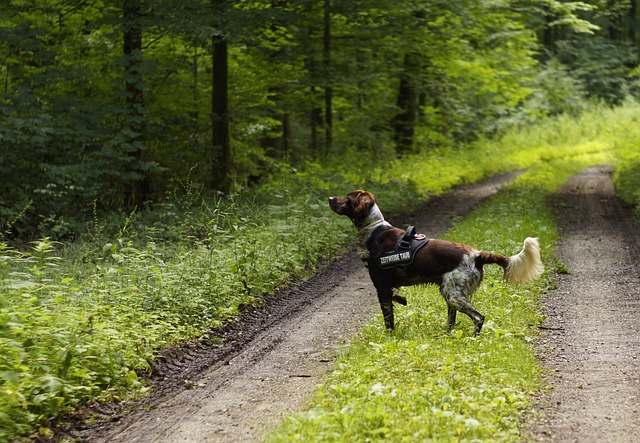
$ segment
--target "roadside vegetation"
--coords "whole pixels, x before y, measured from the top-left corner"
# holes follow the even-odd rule
[[[491,271],[476,299],[479,307],[490,319],[479,339],[468,338],[469,326],[463,323],[450,334],[443,327],[444,306],[435,291],[409,290],[410,308],[401,311],[397,335],[387,335],[376,322],[339,362],[338,369],[319,393],[315,405],[307,412],[289,419],[278,439],[310,439],[320,427],[328,440],[338,432],[356,436],[412,435],[427,415],[437,421],[422,430],[429,435],[442,422],[451,436],[512,435],[517,432],[516,412],[526,408],[529,394],[538,387],[538,370],[531,348],[539,318],[536,308],[539,293],[552,283],[555,230],[543,200],[572,173],[587,165],[610,161],[620,165],[616,177],[623,195],[637,195],[637,153],[639,105],[630,103],[617,109],[599,108],[578,118],[563,117],[473,145],[390,161],[390,168],[374,167],[362,173],[348,166],[353,158],[289,173],[249,194],[239,194],[230,199],[204,199],[192,182],[184,181],[183,194],[150,213],[131,213],[113,232],[98,216],[87,228],[87,242],[63,244],[42,238],[21,251],[3,242],[0,258],[3,297],[0,301],[0,441],[35,433],[50,435],[51,420],[89,402],[130,400],[146,393],[145,377],[157,352],[180,341],[195,338],[215,340],[209,331],[232,320],[241,305],[260,305],[262,295],[291,280],[312,274],[320,263],[338,254],[353,237],[353,226],[327,209],[326,196],[362,187],[375,191],[385,212],[407,210],[406,202],[419,202],[455,186],[509,170],[532,168],[508,189],[450,233],[450,237],[491,251],[516,252],[525,236],[540,235],[549,274],[536,285],[525,288],[505,287]],[[471,152],[485,152],[487,156],[473,157]]]
[[[615,145],[615,158],[614,162],[616,169],[613,178],[617,191],[627,204],[634,208],[635,212],[636,218],[640,220],[640,117],[633,109],[633,107],[627,107],[620,111],[621,115],[613,113],[609,114],[608,122],[610,126],[606,131],[616,133],[623,130],[624,135],[622,140],[616,140]]]

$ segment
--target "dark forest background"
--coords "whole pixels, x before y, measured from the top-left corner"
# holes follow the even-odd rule
[[[23,239],[41,235],[66,238],[78,232],[78,224],[101,213],[140,210],[175,193],[185,181],[222,194],[289,174],[311,162],[327,164],[358,160],[361,166],[406,154],[453,147],[516,125],[525,125],[562,113],[578,113],[596,100],[613,106],[638,93],[639,14],[636,0],[571,2],[546,0],[479,1],[475,0],[270,0],[3,0],[0,15],[0,233]]]

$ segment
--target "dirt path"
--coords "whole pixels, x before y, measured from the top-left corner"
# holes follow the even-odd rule
[[[541,351],[544,363],[550,370],[549,379],[553,388],[541,401],[539,417],[532,430],[534,440],[560,442],[623,442],[640,441],[640,226],[615,195],[610,178],[611,168],[600,166],[587,169],[570,180],[553,202],[561,231],[560,257],[573,274],[560,277],[559,289],[550,293],[546,301],[547,317]]]
[[[282,413],[298,409],[332,368],[336,355],[379,310],[378,303],[367,273],[354,252],[331,265],[316,277],[270,300],[263,309],[247,312],[242,323],[221,333],[225,343],[219,345],[194,343],[164,356],[156,367],[156,396],[126,416],[103,406],[101,412],[104,422],[89,429],[73,433],[71,437],[90,442],[238,442],[255,441],[271,426],[276,425]],[[413,224],[430,236],[441,236],[451,225],[454,219],[468,213],[482,200],[496,192],[498,188],[510,182],[518,174],[508,174],[490,179],[473,186],[457,189],[431,202],[411,215],[391,221],[398,224]]]

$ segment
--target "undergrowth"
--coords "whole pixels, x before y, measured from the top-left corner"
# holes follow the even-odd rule
[[[634,207],[636,217],[640,220],[640,114],[632,107],[626,107],[621,110],[622,115],[611,112],[611,131],[617,133],[624,132],[625,136],[619,138],[616,142],[616,154],[615,165],[616,167],[613,179],[617,190],[626,203]]]
[[[469,183],[500,172],[541,165],[531,177],[540,186],[557,181],[556,165],[581,156],[590,161],[610,161],[615,152],[618,165],[617,182],[630,201],[638,197],[637,106],[630,104],[617,110],[598,110],[576,119],[560,118],[535,129],[525,128],[496,140],[485,140],[470,146],[410,156],[376,165],[375,156],[347,154],[338,163],[327,165],[310,164],[305,170],[283,173],[279,179],[231,199],[205,198],[196,185],[185,179],[183,194],[157,205],[153,211],[127,214],[117,230],[96,217],[83,242],[62,244],[43,238],[20,250],[0,242],[0,441],[12,441],[21,436],[51,435],[50,421],[92,401],[125,401],[145,394],[150,363],[159,351],[184,340],[207,337],[211,330],[233,320],[242,305],[260,305],[263,294],[273,293],[276,287],[314,273],[319,263],[340,253],[354,235],[349,221],[330,212],[325,197],[358,188],[370,189],[377,195],[385,212],[403,211],[460,183]],[[452,337],[427,316],[439,297],[421,292],[401,319],[400,335],[415,329],[428,336],[401,339],[416,346],[392,355],[398,342],[374,326],[366,332],[392,362],[409,352],[431,361],[431,349],[458,349],[442,359],[413,372],[417,381],[439,369],[451,372],[444,385],[426,377],[435,389],[443,389],[466,377],[460,358],[479,343],[487,347],[486,361],[476,363],[484,369],[495,357],[488,339],[515,345],[528,328],[503,326],[500,313],[480,304],[492,320],[479,342],[467,338],[467,326],[461,326]],[[504,252],[516,250],[524,237],[511,231],[502,244],[499,236],[460,238],[483,248]],[[362,383],[366,398],[387,394],[386,379],[377,387]],[[492,292],[511,294],[510,289],[494,288],[491,275],[487,285]],[[510,404],[512,390],[496,397]],[[484,421],[476,418],[468,426],[482,429]],[[517,317],[505,313],[514,307],[504,304],[505,322]],[[449,410],[440,408],[443,421],[451,419]],[[431,327],[409,327],[415,319]],[[404,396],[410,385],[394,388]],[[368,368],[367,376],[375,376],[375,365]],[[501,234],[500,224],[487,229]],[[440,320],[442,306],[433,314]],[[512,209],[507,206],[501,212],[506,216]],[[403,408],[423,408],[407,403]],[[539,202],[531,199],[530,206],[537,207]],[[416,383],[416,392],[426,389]],[[420,347],[427,338],[429,347]],[[369,349],[368,342],[357,346]],[[371,166],[353,168],[353,164]]]

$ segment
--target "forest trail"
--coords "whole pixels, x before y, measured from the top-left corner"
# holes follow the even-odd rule
[[[136,411],[100,424],[74,436],[89,442],[223,442],[256,441],[272,426],[276,426],[282,414],[299,408],[333,367],[336,355],[379,310],[372,284],[356,253],[352,253],[329,266],[316,277],[274,298],[262,309],[249,313],[241,325],[224,332],[225,343],[217,346],[190,345],[181,353],[166,355],[158,369],[157,394]],[[531,419],[525,438],[545,442],[628,442],[640,434],[640,316],[640,276],[637,265],[640,261],[640,226],[615,195],[608,166],[597,166],[574,175],[551,202],[561,230],[560,258],[573,273],[560,276],[558,289],[549,293],[545,300],[546,319],[540,344],[540,356],[549,373],[548,379],[552,389],[541,397],[538,406],[539,416]],[[457,217],[464,216],[483,200],[511,181],[517,174],[508,174],[453,191],[432,201],[409,216],[393,221],[397,225],[412,224],[432,236],[442,236]]]
[[[317,276],[267,303],[263,309],[249,313],[241,325],[226,332],[224,345],[209,347],[199,344],[188,345],[181,353],[166,355],[163,363],[158,369],[157,396],[128,415],[104,415],[111,420],[74,435],[85,442],[242,442],[258,440],[269,427],[277,425],[282,414],[299,408],[333,367],[336,355],[379,310],[377,298],[367,272],[356,254],[352,253],[332,264]],[[398,225],[411,224],[431,236],[440,237],[451,227],[454,220],[468,213],[479,203],[513,180],[518,173],[511,173],[492,178],[471,186],[458,188],[430,202],[404,218],[391,221]]]
[[[552,389],[541,398],[538,416],[531,428],[533,440],[559,442],[621,442],[638,441],[640,434],[640,274],[638,267],[640,260],[640,225],[634,221],[631,211],[616,197],[610,177],[611,167],[600,166],[587,169],[571,178],[552,202],[561,231],[560,258],[572,273],[560,277],[558,290],[550,292],[545,301],[547,318],[540,350],[543,362],[549,370],[549,379]]]

